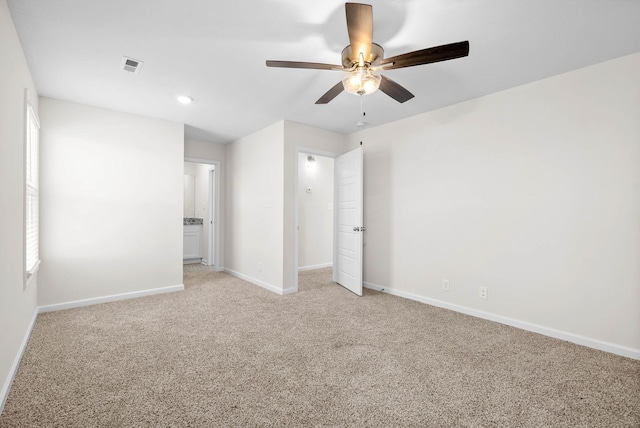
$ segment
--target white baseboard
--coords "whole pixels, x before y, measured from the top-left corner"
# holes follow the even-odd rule
[[[38,313],[42,313],[61,310],[69,309],[77,307],[85,306],[116,301],[152,295],[180,291],[184,291],[184,284],[164,287],[111,295],[94,298],[85,299],[61,303],[42,306],[38,307]]]
[[[333,263],[325,263],[323,264],[311,265],[299,267],[298,269],[299,273],[301,271],[305,271],[323,268],[332,267],[333,265]]]
[[[382,286],[364,281],[363,285],[367,288],[416,301],[430,305],[447,309],[484,319],[519,328],[528,331],[563,340],[580,345],[638,360],[640,360],[640,350],[614,344],[542,326],[478,310],[455,304],[450,303],[404,291]]]
[[[2,412],[14,379],[19,367],[22,357],[27,346],[39,312],[36,309],[31,320],[14,360],[8,375],[4,382],[0,391],[0,415]]]
[[[289,294],[296,291],[291,289],[283,290],[283,289],[262,281],[241,273],[225,267],[224,272],[228,273],[238,278],[246,281],[280,295]]]

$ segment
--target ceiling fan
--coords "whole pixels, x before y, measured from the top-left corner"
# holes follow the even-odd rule
[[[465,41],[423,49],[399,55],[389,58],[384,58],[384,51],[382,47],[372,41],[373,33],[373,14],[371,5],[355,3],[345,3],[346,19],[350,44],[342,50],[342,65],[337,65],[309,62],[270,60],[265,61],[268,67],[277,67],[345,71],[345,77],[317,100],[315,104],[327,104],[344,90],[351,94],[366,95],[374,92],[378,89],[402,104],[415,96],[402,86],[377,72],[381,70],[389,70],[438,62],[468,56],[469,52],[469,42]]]

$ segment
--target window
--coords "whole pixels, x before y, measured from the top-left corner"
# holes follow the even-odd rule
[[[25,91],[26,104],[25,125],[25,267],[27,280],[26,284],[28,284],[29,280],[36,272],[40,264],[39,253],[39,151],[39,121],[36,113],[33,108],[29,98]]]

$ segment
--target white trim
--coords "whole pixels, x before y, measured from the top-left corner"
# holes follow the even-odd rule
[[[22,358],[27,346],[39,312],[37,308],[36,308],[17,353],[8,375],[0,391],[0,413],[1,415],[7,399],[8,395]]]
[[[382,286],[368,282],[363,282],[363,285],[367,288],[416,301],[430,305],[451,310],[457,312],[515,327],[524,330],[540,334],[584,346],[638,360],[640,360],[640,349],[635,349],[602,341],[546,327],[531,323],[510,318],[486,312],[447,302],[418,295],[413,293]]]
[[[92,298],[42,306],[38,306],[38,313],[43,313],[68,309],[85,306],[130,299],[140,297],[179,291],[183,291],[185,287],[182,284],[177,285],[131,292]]]
[[[334,263],[331,262],[327,263],[314,265],[302,266],[298,268],[298,272],[305,271],[319,269],[323,268],[332,267]]]
[[[208,164],[217,166],[217,165],[221,162],[208,159],[195,158],[189,157],[185,157],[184,160],[185,162],[198,163]]]
[[[208,208],[208,230],[209,232],[207,237],[207,252],[206,259],[203,258],[203,262],[206,262],[206,265],[215,265],[215,246],[216,242],[215,235],[215,229],[216,225],[219,221],[215,214],[216,202],[216,197],[217,193],[216,188],[216,184],[219,178],[219,172],[215,170],[218,168],[214,164],[214,168],[210,170],[208,174],[209,188],[209,193],[208,197],[209,201]]]
[[[38,259],[35,264],[31,270],[27,271],[28,276],[30,277],[34,276],[37,272],[41,263],[41,261],[42,260]]]
[[[37,271],[38,272],[41,261],[38,259],[35,266],[32,271],[33,272],[25,272],[26,282],[26,286],[25,284],[24,288],[30,287],[29,286],[36,276]]]
[[[326,157],[335,158],[339,156],[339,154],[335,152],[326,151],[308,147],[302,146],[296,146],[296,152],[298,153],[303,152],[301,153],[313,154]]]
[[[232,269],[224,268],[224,272],[243,280],[266,289],[277,294],[281,295],[295,293],[293,292],[297,291],[292,288],[286,289],[279,288],[273,285],[249,276],[233,270]]]

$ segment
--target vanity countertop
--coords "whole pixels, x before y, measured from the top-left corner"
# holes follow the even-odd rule
[[[203,219],[201,218],[183,218],[183,225],[202,225],[203,223]]]

